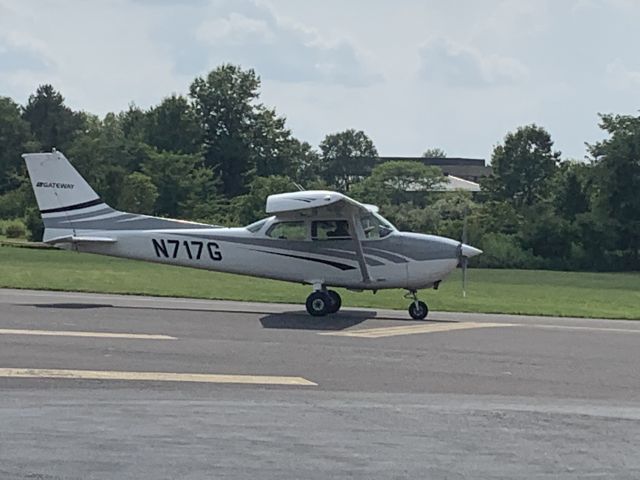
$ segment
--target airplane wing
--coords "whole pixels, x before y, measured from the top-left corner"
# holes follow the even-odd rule
[[[356,226],[361,215],[370,212],[378,212],[377,206],[360,203],[338,192],[326,191],[300,191],[287,193],[271,195],[267,198],[266,207],[266,213],[286,216],[287,213],[302,213],[306,211],[310,216],[317,215],[324,210],[348,219],[351,232],[357,232]],[[371,282],[360,239],[353,235],[353,239],[363,282],[367,283]]]
[[[272,214],[281,214],[287,212],[296,212],[324,208],[337,213],[341,211],[368,212],[378,212],[377,206],[360,203],[340,193],[331,191],[300,191],[271,195],[267,198],[266,207],[266,212]]]

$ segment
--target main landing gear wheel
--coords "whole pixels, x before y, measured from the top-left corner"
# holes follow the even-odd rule
[[[329,290],[326,292],[330,300],[330,307],[328,311],[331,314],[336,313],[340,310],[341,306],[341,299],[340,295],[336,292],[332,290]]]
[[[408,310],[411,317],[416,320],[422,320],[426,318],[428,314],[428,308],[425,302],[421,301],[416,301],[411,303]]]
[[[316,291],[309,295],[306,301],[306,308],[308,313],[313,316],[323,316],[329,313],[332,305],[331,299],[327,293],[322,291]]]

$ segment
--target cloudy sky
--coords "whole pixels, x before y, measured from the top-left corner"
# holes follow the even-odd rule
[[[418,155],[427,147],[441,147],[450,155],[489,158],[493,146],[517,126],[534,122],[547,127],[565,158],[584,158],[584,141],[592,142],[602,137],[597,125],[597,112],[637,114],[640,104],[640,1],[632,0],[437,0],[306,0],[191,0],[115,0],[98,2],[81,0],[0,0],[0,93],[23,104],[40,83],[51,83],[62,92],[71,107],[99,114],[126,109],[131,102],[147,108],[171,93],[186,93],[191,80],[226,61],[255,69],[262,78],[262,101],[285,116],[296,137],[317,145],[326,134],[348,128],[362,129],[372,137],[381,155]]]

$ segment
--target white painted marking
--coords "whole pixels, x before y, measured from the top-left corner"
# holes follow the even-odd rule
[[[325,332],[319,333],[320,335],[337,336],[357,337],[362,338],[378,338],[402,335],[445,332],[450,331],[468,329],[496,327],[507,327],[514,326],[513,324],[501,323],[457,322],[459,323],[449,322],[451,323],[425,324],[404,326],[392,327],[386,327],[367,329],[346,330],[337,332]]]
[[[633,333],[640,334],[640,329],[630,329],[616,328],[598,327],[576,326],[548,325],[542,324],[518,324],[517,326],[523,327],[549,329],[561,329],[574,330],[597,331],[605,332],[624,333]]]
[[[75,370],[57,369],[7,368],[0,368],[0,377],[11,378],[35,378],[68,379],[114,380],[131,381],[193,382],[200,383],[256,384],[261,385],[314,386],[318,385],[302,377],[288,376],[246,375],[212,374],[180,373],[152,372],[110,371]]]
[[[178,338],[172,336],[157,334],[116,333],[112,332],[95,332],[73,331],[42,330],[28,329],[0,329],[0,335],[24,335],[47,336],[81,337],[102,338],[134,339],[147,340],[174,340]]]

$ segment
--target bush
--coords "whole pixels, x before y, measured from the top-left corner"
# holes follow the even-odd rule
[[[26,235],[26,228],[25,224],[20,220],[16,219],[3,222],[3,233],[9,238],[15,239],[18,238],[24,238]]]
[[[40,212],[37,208],[28,208],[26,214],[25,218],[25,222],[28,232],[29,232],[28,239],[32,241],[41,241],[43,237],[44,227]]]
[[[478,257],[476,265],[478,266],[492,268],[516,268],[533,269],[541,267],[541,259],[533,255],[532,251],[523,249],[516,236],[500,233],[487,233],[482,238],[480,247],[484,253]]]

